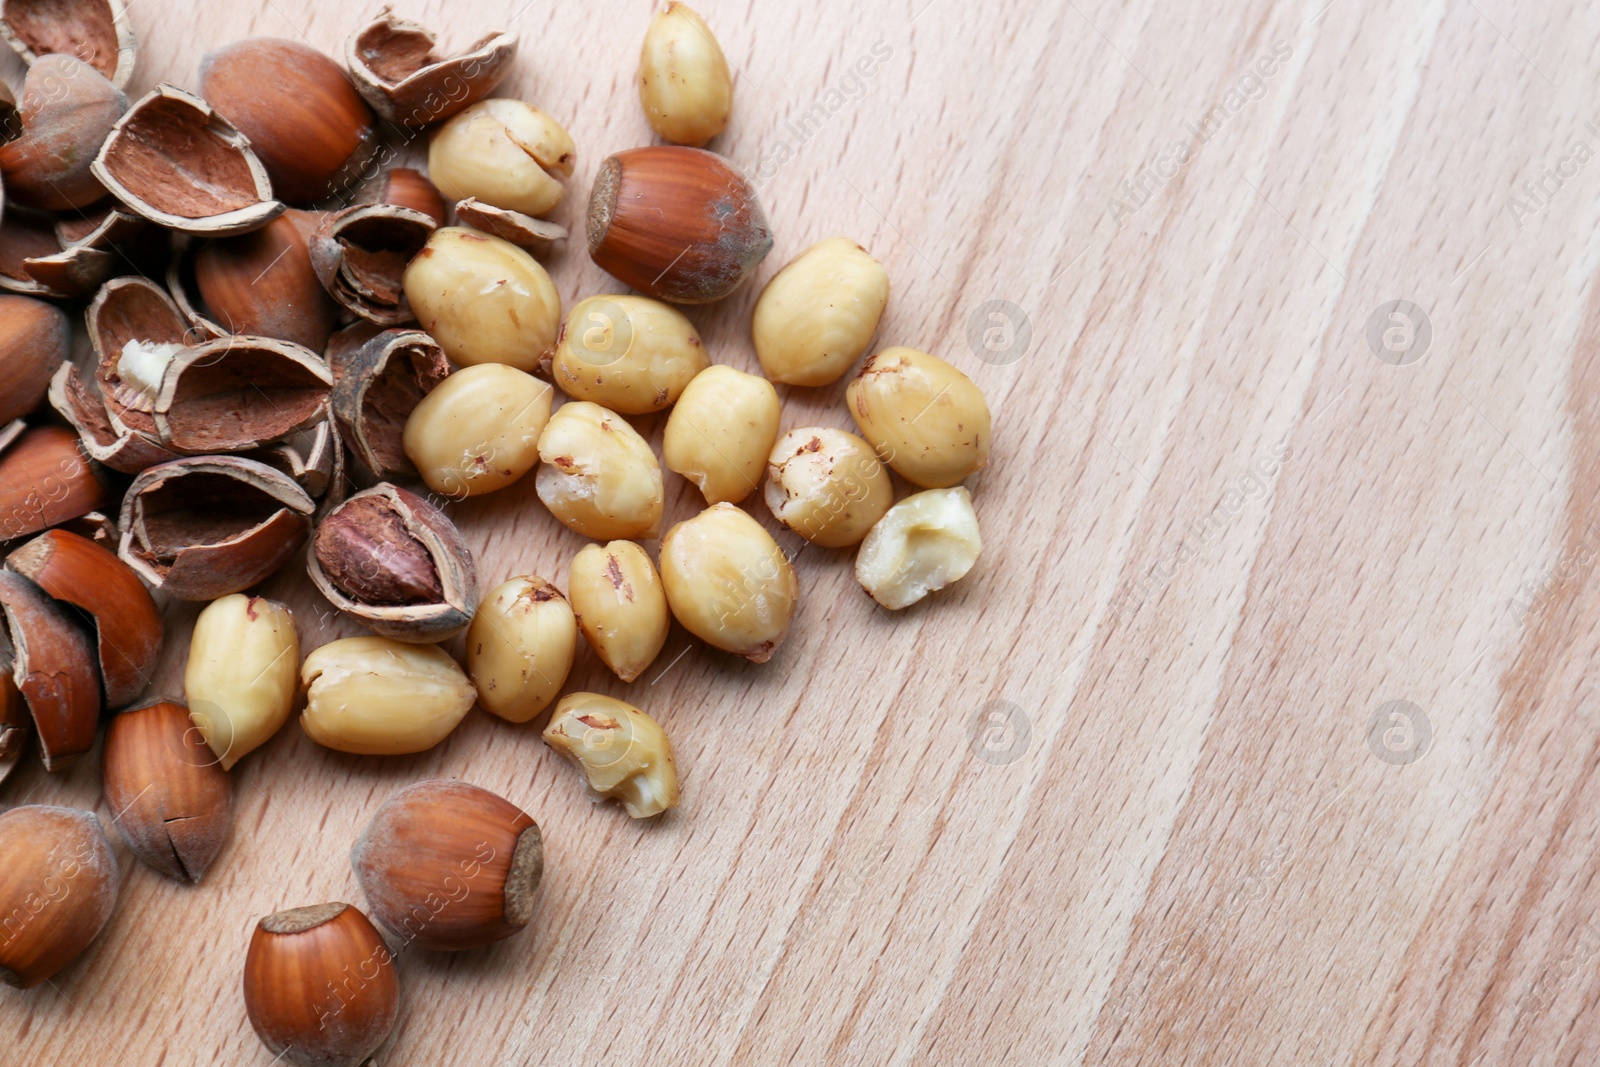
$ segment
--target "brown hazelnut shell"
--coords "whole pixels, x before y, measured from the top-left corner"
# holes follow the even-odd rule
[[[327,216],[310,241],[310,260],[319,280],[336,302],[363,319],[386,326],[412,322],[414,317],[404,295],[403,278],[406,265],[424,247],[437,226],[434,218],[422,212],[392,204],[371,204],[354,207]]]
[[[156,464],[180,457],[151,438],[113,424],[97,387],[85,381],[71,362],[61,364],[51,384],[49,395],[51,406],[77,430],[81,447],[89,458],[111,469],[124,473],[135,474]]]
[[[19,763],[26,750],[31,731],[30,719],[24,699],[9,674],[0,674],[0,782],[4,781]]]
[[[403,449],[402,438],[407,419],[420,401],[451,372],[442,348],[424,331],[386,330],[357,347],[329,348],[330,368],[333,374],[332,406],[341,435],[356,460],[376,478],[413,476],[418,472]]]
[[[433,218],[437,226],[446,225],[446,207],[442,195],[427,177],[415,169],[400,167],[382,172],[363,185],[356,198],[357,204],[387,203],[416,210]]]
[[[447,119],[491,93],[505,77],[516,54],[518,37],[513,31],[491,31],[461,53],[445,58],[434,54],[435,35],[422,25],[395,17],[386,7],[373,21],[350,37],[346,47],[348,68],[361,95],[383,117],[404,127],[419,128]]]
[[[0,426],[0,453],[2,453],[12,445],[27,430],[27,424],[23,419],[19,418]]]
[[[4,176],[7,198],[19,204],[57,211],[83,207],[102,199],[107,191],[92,171],[94,157],[129,104],[124,93],[92,66],[70,55],[46,55],[29,66],[19,113],[21,134],[0,145],[0,171]]]
[[[517,212],[483,203],[475,198],[468,198],[455,204],[455,212],[458,223],[501,238],[537,255],[547,254],[555,243],[568,238],[568,231],[558,224]]]
[[[45,594],[37,585],[14,571],[0,569],[0,606],[11,647],[14,681],[26,701],[39,740],[46,769],[53,772],[67,768],[92,748],[102,703],[100,680],[88,637],[64,607]]]
[[[136,40],[125,6],[117,6],[109,0],[0,0],[0,34],[30,67],[53,54],[67,54],[81,58],[119,89],[125,88],[134,72],[137,49]]]
[[[119,888],[117,862],[96,816],[90,811],[43,805],[24,805],[0,814],[0,899],[0,915],[33,917],[13,935],[0,941],[0,982],[27,989],[55,976],[89,947],[113,912]]]
[[[86,296],[115,272],[120,258],[112,252],[83,244],[64,249],[57,238],[53,221],[48,215],[12,206],[0,221],[0,289],[19,294],[56,299],[68,299]]]
[[[152,414],[159,441],[177,452],[204,455],[248,450],[307,428],[325,416],[332,375],[317,354],[291,342],[268,338],[236,336],[215,339],[175,355],[164,371]]]
[[[114,498],[82,451],[76,434],[61,426],[45,425],[26,430],[0,457],[0,541],[30,535],[109,505]]]
[[[340,310],[324,289],[312,267],[307,238],[321,220],[317,214],[291,209],[261,228],[242,235],[199,242],[190,247],[194,284],[207,312],[207,319],[227,333],[278,338],[321,352],[338,323]]]
[[[71,334],[66,315],[51,304],[21,295],[0,295],[0,425],[35,411],[46,396],[52,376],[68,357]]]
[[[312,498],[322,501],[322,508],[328,508],[342,500],[345,480],[345,468],[342,444],[330,416],[289,437],[248,453],[248,457],[280,470],[296,481]]]

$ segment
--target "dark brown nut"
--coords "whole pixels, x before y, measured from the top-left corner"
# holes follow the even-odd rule
[[[103,782],[106,801],[116,814],[113,821],[136,856],[147,865],[170,878],[197,884],[225,841],[231,824],[232,783],[199,730],[192,725],[188,708],[178,703],[160,701],[113,716],[107,730],[103,756]]]
[[[348,192],[371,161],[378,140],[374,117],[343,71],[327,56],[304,43],[272,38],[253,38],[235,43],[206,55],[200,63],[200,95],[246,137],[268,172],[276,194],[290,204],[307,205]]]
[[[285,205],[275,199],[267,171],[251,148],[249,140],[212,109],[204,99],[164,83],[136,103],[113,128],[92,165],[93,173],[114,196],[134,212],[170,229],[212,236],[242,233],[261,227],[283,212]]]
[[[430,216],[438,226],[446,226],[446,210],[443,196],[428,178],[413,168],[393,168],[378,175],[364,185],[357,194],[356,202],[360,204],[391,204],[419,211]]]
[[[352,867],[377,919],[407,942],[435,950],[453,951],[481,947],[518,933],[532,918],[535,894],[543,874],[543,841],[537,822],[514,804],[485,789],[457,780],[433,779],[410,786],[386,799],[351,850]]]
[[[386,7],[375,20],[352,36],[347,43],[347,61],[352,76],[363,97],[384,118],[409,128],[420,128],[448,118],[490,94],[508,72],[517,47],[517,33],[492,30],[465,51],[452,57],[440,57],[434,52],[435,34],[418,24],[394,17]]]
[[[329,364],[334,377],[332,405],[340,433],[355,459],[376,478],[415,476],[418,471],[403,449],[402,435],[408,418],[419,402],[449,374],[449,364],[441,347],[426,332],[387,330],[355,348],[329,349]]]
[[[0,4],[0,34],[30,67],[53,54],[68,54],[85,61],[118,88],[125,88],[133,74],[136,58],[136,39],[125,7],[106,0],[3,0]]]
[[[236,456],[190,457],[149,468],[136,478],[125,495],[118,523],[121,533],[119,556],[153,588],[183,600],[209,600],[250,588],[273,573],[298,550],[308,537],[314,505],[310,497],[288,476],[264,464]]]
[[[752,186],[732,164],[712,152],[679,146],[648,146],[620,152],[603,161],[594,184],[588,208],[587,237],[589,252],[595,263],[618,280],[660,300],[690,304],[710,303],[733,292],[767,255],[773,245],[772,233]]]
[[[229,333],[281,339],[321,352],[339,322],[339,309],[323,287],[313,268],[308,240],[321,220],[318,214],[291,209],[261,228],[242,235],[197,243],[193,248],[192,275],[207,318]]]
[[[119,259],[114,253],[84,245],[63,249],[56,236],[54,223],[47,214],[11,206],[0,223],[0,289],[15,293],[47,298],[70,299],[88,295],[115,272]]]
[[[311,427],[282,440],[250,452],[246,456],[279,470],[293,479],[313,498],[321,501],[324,509],[335,505],[343,499],[344,475],[344,457],[337,430],[330,418],[323,418]]]
[[[7,935],[0,943],[0,980],[13,987],[28,988],[50,979],[85,951],[112,914],[118,891],[117,863],[97,818],[92,812],[55,806],[27,805],[0,814],[0,893],[0,914],[6,915]]]
[[[97,722],[102,707],[100,680],[88,637],[63,607],[23,576],[8,570],[0,570],[0,609],[5,623],[3,637],[9,640],[14,680],[27,704],[39,740],[45,768],[52,772],[66,769],[93,747]]]
[[[311,262],[323,286],[337,303],[362,318],[381,325],[396,325],[414,320],[402,283],[407,264],[427,243],[437,226],[435,219],[423,212],[391,204],[368,204],[328,215],[316,232],[310,246]]]
[[[287,341],[243,336],[222,338],[170,354],[161,368],[160,382],[152,412],[159,441],[176,451],[192,454],[212,454],[248,450],[308,428],[325,417],[332,376],[323,362],[314,352]],[[128,356],[119,361],[124,381],[130,375]]]
[[[0,676],[0,782],[4,781],[17,766],[26,750],[28,739],[31,733],[30,719],[25,702],[13,679],[8,674]]]
[[[461,631],[470,622],[478,602],[477,578],[471,554],[450,518],[421,498],[387,482],[353,495],[327,515],[317,527],[307,566],[312,581],[338,610],[377,633],[396,640],[419,643],[443,641]]]
[[[53,375],[66,359],[69,352],[70,332],[66,315],[49,303],[19,295],[0,295],[0,425],[31,413],[44,399]]]
[[[568,236],[566,228],[554,223],[515,211],[496,207],[481,202],[474,198],[468,198],[457,202],[454,213],[460,223],[480,231],[491,234],[536,254],[546,254],[556,242],[565,240]]]
[[[47,55],[29,67],[19,114],[21,134],[0,145],[0,171],[4,176],[8,199],[24,205],[53,210],[65,210],[89,205],[105,196],[106,191],[91,169],[96,152],[129,105],[124,93],[90,65],[70,55]]]
[[[80,449],[77,435],[61,426],[40,426],[24,432],[0,457],[0,541],[30,535],[109,505],[115,499]]]
[[[106,705],[113,710],[129,705],[145,690],[160,658],[163,641],[163,622],[151,595],[131,569],[112,552],[73,532],[49,530],[8,555],[5,568],[25,576],[51,597],[77,608],[93,621]]]

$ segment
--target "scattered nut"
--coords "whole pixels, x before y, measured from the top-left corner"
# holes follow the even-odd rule
[[[666,641],[671,621],[660,578],[648,554],[637,544],[624,540],[615,540],[604,545],[586,544],[572,560],[569,576],[569,591],[577,621],[591,647],[610,670],[626,683],[635,680],[655,659]]]
[[[885,268],[856,242],[845,238],[834,238],[815,244],[789,263],[766,284],[755,306],[751,323],[752,339],[766,376],[775,381],[802,386],[826,386],[841,377],[869,345],[888,301],[890,282]]]
[[[674,308],[643,296],[607,295],[588,298],[573,306],[560,332],[551,365],[551,379],[570,397],[594,402],[623,414],[642,414],[661,410],[675,403],[691,380],[711,364],[694,325]]]
[[[29,66],[19,114],[21,134],[0,144],[0,171],[4,176],[6,198],[19,204],[58,211],[85,207],[105,197],[106,189],[90,170],[96,153],[128,106],[126,95],[91,65],[69,55],[46,55]]]
[[[403,449],[403,433],[406,422],[421,400],[449,375],[449,365],[442,349],[428,334],[420,331],[385,330],[362,344],[336,349],[331,345],[326,356],[334,378],[332,405],[342,438],[357,461],[376,478],[417,475],[417,469]]]
[[[417,403],[407,419],[402,436],[403,450],[431,489],[457,499],[492,492],[513,483],[535,466],[539,457],[538,444],[549,420],[553,391],[549,385],[515,368],[497,364],[480,364],[452,373]]]
[[[575,653],[577,629],[573,611],[557,588],[537,576],[514,577],[491,591],[479,607],[467,636],[467,667],[482,706],[496,716],[514,723],[527,722],[543,711],[558,694],[570,671]]]
[[[734,504],[719,503],[669,530],[661,541],[660,576],[671,612],[684,627],[710,645],[762,664],[770,659],[786,635],[798,603],[798,582],[788,559],[762,526]]]
[[[28,707],[47,771],[64,771],[92,747],[102,703],[99,675],[87,636],[67,611],[32,582],[11,570],[0,570],[0,650],[12,663],[12,676]]]
[[[80,57],[120,89],[125,88],[133,73],[136,57],[136,41],[125,7],[117,7],[108,0],[74,0],[64,3],[47,0],[5,0],[0,6],[0,34],[30,67],[53,54],[65,54]]]
[[[758,487],[764,462],[778,434],[780,418],[779,398],[770,381],[720,364],[704,370],[690,382],[670,414],[663,436],[663,457],[667,467],[696,484],[708,504],[741,501]]]
[[[100,477],[83,455],[76,435],[63,427],[43,425],[24,431],[0,457],[0,541],[26,536],[108,505],[113,499]]]
[[[328,214],[310,241],[310,258],[318,279],[339,304],[352,313],[380,325],[398,325],[412,320],[412,312],[404,297],[403,278],[408,263],[423,248],[438,225],[433,215],[393,204],[367,204]]]
[[[111,915],[118,893],[117,862],[96,816],[91,812],[56,806],[25,805],[0,814],[0,893],[0,914],[6,915],[6,936],[0,940],[0,981],[17,988],[30,988],[53,977],[87,949]]]
[[[892,347],[869,358],[846,392],[847,403],[863,437],[872,444],[884,462],[912,483],[929,489],[954,486],[987,463],[991,428],[990,414],[981,390],[958,369],[937,357],[906,347]]]
[[[347,61],[356,86],[368,103],[384,118],[411,128],[419,128],[448,118],[489,94],[506,77],[517,48],[517,33],[491,30],[464,52],[451,57],[440,57],[434,52],[435,34],[418,24],[394,17],[386,7],[374,21],[352,36],[347,43]]]
[[[261,228],[244,235],[198,243],[193,246],[192,274],[208,316],[230,334],[267,337],[292,342],[320,353],[338,324],[339,308],[325,290],[314,269],[308,239],[320,220],[318,215],[291,209]]]
[[[583,772],[587,787],[597,796],[621,801],[631,818],[650,818],[678,805],[679,795],[672,745],[660,725],[641,710],[622,701],[595,693],[579,692],[563,696],[542,736],[545,742],[558,753],[576,764]]]
[[[548,114],[519,99],[488,99],[477,102],[454,116],[431,136],[428,153],[429,176],[448,200],[476,199],[492,206],[536,217],[547,213],[559,203],[566,189],[556,176],[571,177],[577,155],[572,137]]]
[[[773,516],[786,528],[823,547],[836,548],[857,544],[893,504],[894,494],[890,476],[867,441],[845,431],[827,427],[807,427],[788,431],[773,447],[768,459],[765,501]]]
[[[219,598],[202,610],[194,624],[185,676],[185,688],[191,719],[225,770],[230,770],[241,758],[271,738],[286,721],[293,706],[300,645],[291,611],[285,605],[259,597],[232,594]]]
[[[422,752],[443,740],[461,721],[476,700],[476,691],[455,661],[435,645],[409,644],[383,637],[357,637],[333,641],[308,654],[301,669],[301,685],[308,699],[300,723],[310,739],[327,747],[356,754],[383,755]]]
[[[530,373],[538,367],[542,355],[554,346],[561,319],[560,297],[544,268],[526,252],[505,240],[459,227],[437,229],[406,269],[403,282],[406,299],[425,330],[438,341],[452,361],[461,366],[499,362]]]
[[[542,463],[536,475],[537,495],[555,517],[579,534],[599,540],[653,538],[658,534],[663,511],[664,495],[659,465],[648,443],[623,419],[599,405],[582,401],[567,402],[550,418],[538,440],[538,455]]]
[[[0,294],[0,424],[6,424],[33,412],[44,399],[53,375],[67,359],[71,334],[66,315],[51,304],[24,296]]]
[[[725,130],[731,113],[733,86],[728,64],[714,36],[700,15],[685,4],[671,0],[654,16],[643,42],[637,81],[641,105],[652,128],[664,139],[679,144],[699,147]]]
[[[970,571],[982,549],[978,525],[968,490],[960,486],[949,489],[929,490],[906,498],[890,509],[863,540],[856,561],[856,576],[862,587],[881,605],[892,610],[902,609],[962,578]]]

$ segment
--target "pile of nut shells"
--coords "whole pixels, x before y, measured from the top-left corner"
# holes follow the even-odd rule
[[[195,93],[166,83],[131,103],[124,94],[137,54],[125,13],[104,0],[3,0],[0,31],[30,65],[20,103],[0,112],[0,538],[6,553],[0,576],[0,779],[36,744],[46,769],[57,772],[91,751],[105,719],[104,791],[117,828],[140,861],[176,881],[198,883],[229,834],[233,767],[301,711],[300,726],[316,744],[365,756],[421,752],[440,743],[476,705],[513,724],[547,715],[543,741],[578,768],[588,791],[646,819],[679,803],[671,743],[655,718],[612,695],[563,691],[581,638],[622,684],[637,680],[660,654],[673,619],[707,645],[761,664],[785,641],[801,595],[789,556],[740,503],[758,494],[781,527],[828,550],[856,547],[856,578],[879,606],[901,610],[968,574],[982,547],[966,478],[988,462],[991,418],[982,392],[954,365],[911,347],[889,347],[866,359],[845,394],[858,433],[820,425],[782,430],[779,390],[835,384],[867,353],[890,295],[887,270],[855,241],[837,237],[807,248],[766,283],[750,322],[760,375],[713,363],[683,306],[718,301],[747,282],[774,244],[755,190],[734,164],[700,147],[728,126],[734,81],[709,26],[684,4],[666,3],[647,28],[636,83],[648,122],[665,142],[610,155],[593,183],[584,238],[592,261],[634,293],[593,294],[566,310],[544,264],[570,236],[546,217],[564,197],[578,149],[548,112],[493,93],[513,65],[518,35],[495,30],[457,54],[438,55],[433,33],[384,11],[349,38],[344,65],[295,41],[247,39],[204,57]],[[351,860],[368,908],[317,903],[262,918],[244,964],[245,1007],[264,1044],[288,1063],[360,1064],[389,1037],[398,1011],[398,951],[475,949],[512,935],[530,922],[544,861],[539,825],[515,804],[466,782],[433,779],[390,796],[354,844]],[[87,948],[115,909],[116,860],[94,814],[34,805],[0,813],[0,934],[0,979],[23,988],[48,979]],[[489,589],[449,511],[453,502],[502,489],[531,473],[543,509],[590,543],[571,560],[566,593],[541,576],[511,575]],[[250,591],[302,557],[309,580],[334,609],[371,632],[303,651],[291,610]],[[186,651],[183,700],[144,698],[162,656],[162,601],[204,601]],[[663,465],[699,488],[706,510],[663,531]],[[660,456],[628,418],[667,411]],[[426,135],[427,171],[394,165],[398,147]],[[465,632],[465,667],[437,644]],[[918,490],[896,503],[891,470]],[[75,356],[72,311],[87,337]]]

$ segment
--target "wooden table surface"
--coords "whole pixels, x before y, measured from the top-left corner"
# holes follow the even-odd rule
[[[202,886],[179,887],[136,863],[118,838],[122,895],[105,933],[54,985],[0,997],[0,1062],[268,1065],[244,1015],[239,979],[249,930],[265,912],[332,899],[363,903],[346,856],[358,829],[389,793],[425,776],[459,776],[511,797],[544,826],[549,864],[532,927],[487,952],[402,955],[403,1015],[382,1063],[1566,1065],[1600,1061],[1600,697],[1590,679],[1600,640],[1600,164],[1600,8],[1570,0],[1320,0],[734,3],[699,3],[739,73],[733,128],[713,145],[757,175],[778,241],[756,284],[815,239],[855,236],[887,264],[895,287],[877,344],[910,344],[952,359],[984,388],[995,416],[993,464],[972,481],[986,552],[961,585],[893,618],[859,594],[847,553],[805,547],[790,534],[804,597],[793,633],[773,662],[756,667],[696,645],[678,628],[645,678],[623,687],[584,649],[570,683],[637,702],[666,724],[680,756],[683,807],[647,826],[590,801],[536,733],[475,712],[444,745],[414,758],[356,758],[317,748],[293,724],[237,768],[234,833]],[[417,0],[400,9],[461,44],[496,26],[524,34],[511,92],[550,110],[576,136],[581,161],[556,219],[576,225],[600,159],[651,139],[631,83],[648,4]],[[164,78],[192,88],[201,53],[249,34],[301,37],[334,53],[369,8],[344,3],[132,1],[141,48],[135,93]],[[488,583],[532,570],[561,584],[580,541],[544,513],[528,480],[455,509]],[[62,776],[18,772],[0,800],[105,807],[97,755]],[[716,360],[749,369],[752,289],[692,315]],[[331,619],[295,564],[262,589],[296,608],[306,648],[357,628]],[[839,386],[784,392],[784,425],[850,425]],[[550,262],[564,301],[616,288],[574,243]],[[177,695],[192,605],[166,606],[171,652],[156,689]],[[668,474],[668,522],[698,510],[694,489]]]

